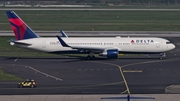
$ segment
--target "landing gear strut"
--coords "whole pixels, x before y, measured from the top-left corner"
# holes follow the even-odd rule
[[[87,58],[88,60],[92,60],[95,59],[94,52],[93,54],[92,52],[88,54]]]
[[[166,53],[160,53],[160,58],[159,59],[161,60],[166,57]]]

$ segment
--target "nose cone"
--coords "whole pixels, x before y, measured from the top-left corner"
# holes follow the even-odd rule
[[[171,49],[171,50],[175,48],[175,45],[173,44],[169,44],[169,49]]]

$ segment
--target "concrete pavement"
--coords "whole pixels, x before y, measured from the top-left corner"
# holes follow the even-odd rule
[[[120,100],[119,98],[119,100],[101,99],[103,97],[126,97],[127,95],[123,94],[125,95],[116,94],[110,95],[108,94],[104,95],[106,94],[101,95],[103,94],[98,94],[94,95],[0,95],[0,100],[3,101],[128,101],[126,100]],[[135,96],[134,94],[130,96],[137,97],[152,97],[156,99],[140,100],[138,100],[138,101],[179,101],[180,97],[180,94],[142,94],[144,95],[140,94],[136,95]],[[131,100],[132,101],[137,101],[137,100]]]

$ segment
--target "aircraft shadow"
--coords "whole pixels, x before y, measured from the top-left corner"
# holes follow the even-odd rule
[[[63,60],[65,61],[57,61],[60,62],[71,62],[86,61],[108,61],[123,60],[138,60],[136,59],[143,60],[159,60],[159,57],[136,57],[132,56],[134,57],[129,56],[127,57],[120,57],[116,59],[110,59],[103,57],[96,57],[95,59],[91,60],[89,60],[85,57],[0,57],[2,61],[3,60],[8,60],[23,59],[49,59],[47,60],[52,59]],[[165,57],[167,58],[163,58],[165,59],[169,59],[171,57]]]

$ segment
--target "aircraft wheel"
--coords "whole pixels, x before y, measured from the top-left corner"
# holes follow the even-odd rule
[[[91,58],[93,61],[95,58],[94,54]]]
[[[88,54],[87,59],[88,60],[92,59],[91,58]]]
[[[94,54],[93,56],[88,55],[87,58],[89,60],[94,60],[95,58]]]

